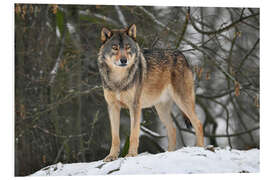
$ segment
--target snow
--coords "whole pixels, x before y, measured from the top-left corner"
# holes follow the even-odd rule
[[[56,27],[56,34],[59,39],[60,37],[60,31],[58,27]]]
[[[175,174],[182,173],[186,174],[203,173],[258,173],[260,164],[259,159],[259,149],[253,149],[246,151],[235,150],[228,148],[224,149],[218,148],[185,147],[173,152],[167,152],[156,154],[142,153],[135,157],[121,158],[111,162],[103,162],[102,160],[88,163],[83,163],[65,164],[59,163],[43,168],[30,176],[73,176],[94,175],[119,174],[132,175],[139,174],[143,175],[148,174]]]
[[[70,34],[72,34],[76,32],[74,27],[71,23],[67,23],[67,27],[69,31]]]

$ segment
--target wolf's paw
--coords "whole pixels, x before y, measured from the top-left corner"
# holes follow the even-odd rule
[[[137,152],[132,152],[134,153],[129,153],[124,157],[133,157],[137,156]]]
[[[106,162],[114,161],[114,160],[118,159],[118,155],[116,154],[109,154],[109,155],[105,157],[103,161]]]

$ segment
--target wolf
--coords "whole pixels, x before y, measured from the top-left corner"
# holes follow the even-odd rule
[[[110,121],[112,141],[110,151],[103,161],[107,162],[112,161],[118,158],[120,147],[119,127],[120,125],[120,112],[121,108],[128,108],[130,113],[130,144],[127,157],[131,157],[136,156],[138,152],[140,125],[141,109],[154,106],[160,119],[164,124],[167,130],[168,138],[168,151],[174,151],[176,147],[176,129],[174,123],[170,114],[173,102],[179,107],[182,112],[190,121],[195,130],[197,142],[197,146],[204,146],[204,139],[202,125],[195,112],[195,98],[193,77],[192,72],[184,55],[178,50],[142,50],[139,46],[136,40],[136,25],[134,24],[124,29],[114,29],[110,30],[104,27],[101,31],[101,40],[102,44],[99,51],[97,62],[102,83],[105,99],[107,103]]]

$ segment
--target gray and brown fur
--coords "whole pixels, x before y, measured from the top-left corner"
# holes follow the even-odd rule
[[[125,29],[115,30],[102,29],[101,36],[102,45],[98,55],[98,64],[103,86],[105,98],[107,102],[110,119],[112,139],[112,143],[109,155],[103,161],[111,161],[117,159],[120,149],[119,127],[120,123],[120,108],[128,108],[130,112],[131,125],[130,130],[130,142],[129,151],[127,156],[136,156],[139,142],[140,121],[141,113],[141,109],[149,107],[155,106],[160,119],[167,128],[168,136],[168,151],[173,151],[176,147],[176,129],[170,114],[173,102],[175,102],[183,113],[190,121],[195,130],[197,139],[197,145],[203,147],[204,143],[202,126],[195,112],[195,97],[192,72],[185,58],[181,52],[177,50],[160,50],[142,51],[136,41],[136,27],[134,24]],[[127,64],[123,66],[120,62],[123,58]]]

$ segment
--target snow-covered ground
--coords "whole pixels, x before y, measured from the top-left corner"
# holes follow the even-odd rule
[[[70,176],[95,175],[118,174],[127,174],[131,175],[138,174],[157,174],[198,173],[255,173],[259,172],[260,161],[259,160],[259,149],[254,149],[246,151],[233,150],[227,149],[214,148],[185,147],[174,152],[168,152],[156,154],[143,153],[135,157],[123,158],[110,162],[105,163],[101,160],[96,162],[84,163],[64,164],[60,163],[46,167],[31,175],[32,176]]]

